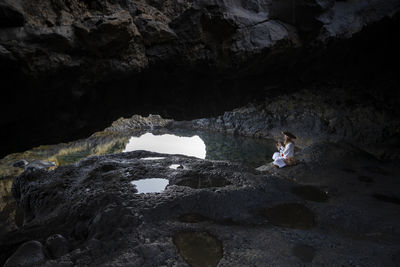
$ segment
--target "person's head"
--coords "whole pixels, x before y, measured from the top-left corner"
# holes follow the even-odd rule
[[[296,136],[295,136],[289,132],[285,131],[281,133],[284,135],[284,143],[285,145],[291,142],[294,143],[293,140],[294,139],[296,139]]]
[[[289,136],[285,135],[284,136],[284,145],[285,145],[289,143],[293,142],[291,138]]]

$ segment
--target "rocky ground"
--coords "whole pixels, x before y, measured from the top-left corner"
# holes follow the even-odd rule
[[[174,121],[155,116],[120,119],[104,131],[89,137],[92,147],[86,141],[59,145],[36,149],[20,154],[11,154],[1,161],[1,192],[8,195],[12,178],[18,175],[11,188],[16,201],[4,198],[0,219],[5,216],[10,225],[0,228],[0,263],[6,266],[141,266],[291,266],[295,265],[370,266],[398,266],[400,261],[399,210],[399,136],[398,73],[391,65],[398,64],[398,30],[400,5],[398,0],[348,1],[317,0],[291,1],[260,0],[244,1],[201,0],[185,1],[131,0],[84,1],[0,0],[0,67],[2,94],[0,105],[2,134],[1,156],[40,145],[78,139],[103,128],[120,116],[155,113],[182,121]],[[202,160],[175,155],[161,155],[143,151],[109,155],[102,154],[120,152],[132,131],[176,128],[215,131],[261,138],[280,138],[280,130],[288,130],[297,135],[299,165],[278,170],[268,164],[255,169],[227,161]],[[139,194],[130,182],[146,178],[161,178],[169,180],[169,185],[163,193]],[[59,167],[54,170],[37,169],[35,159],[55,161]],[[27,160],[28,168],[9,168],[10,163],[22,159]],[[249,102],[258,101],[215,118],[208,118]],[[17,206],[11,222],[6,214]],[[170,169],[172,164],[181,164],[184,168]],[[143,161],[142,157],[164,157]]]
[[[269,164],[256,170],[225,161],[203,160],[175,155],[163,155],[142,151],[111,155],[91,157],[76,164],[62,166],[53,171],[35,170],[26,171],[14,181],[13,193],[24,212],[22,227],[3,237],[1,242],[2,260],[8,259],[5,266],[55,266],[83,266],[87,265],[116,266],[187,266],[278,266],[322,265],[341,266],[396,266],[400,259],[400,227],[398,165],[392,162],[382,162],[369,154],[350,145],[326,142],[312,144],[298,153],[299,165],[277,170]],[[169,180],[169,185],[163,193],[139,194],[130,182],[146,178],[163,178]],[[182,165],[183,169],[171,169],[172,164]],[[161,159],[143,160],[148,157],[164,157]]]
[[[115,121],[111,126],[87,139],[67,144],[40,147],[24,153],[9,155],[0,161],[2,168],[2,193],[8,194],[13,177],[21,173],[21,167],[7,168],[18,160],[27,159],[29,168],[15,179],[11,190],[17,202],[3,199],[2,215],[10,225],[2,228],[0,241],[1,261],[6,266],[84,266],[88,265],[115,266],[278,266],[310,266],[321,265],[344,266],[397,266],[400,260],[400,242],[399,221],[400,187],[397,145],[398,125],[394,118],[396,112],[377,105],[363,93],[351,98],[345,91],[337,88],[322,94],[308,88],[285,96],[272,97],[226,113],[220,117],[187,121],[173,121],[154,115],[147,117],[135,116]],[[296,141],[298,165],[277,170],[269,163],[255,169],[228,161],[203,160],[176,155],[165,155],[142,151],[108,155],[103,154],[120,153],[130,137],[148,131],[163,133],[198,129],[263,138],[280,138],[281,129],[293,131],[298,137]],[[148,178],[168,179],[169,184],[163,193],[140,194],[130,182]],[[54,170],[37,169],[35,159],[55,161],[58,167]],[[142,158],[157,157],[151,161]]]

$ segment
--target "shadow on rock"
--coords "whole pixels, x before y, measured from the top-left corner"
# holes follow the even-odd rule
[[[270,223],[274,225],[292,228],[299,229],[310,229],[316,227],[316,219],[315,213],[305,206],[301,204],[297,203],[283,203],[285,204],[280,204],[273,207],[261,210],[261,215],[266,216]]]
[[[307,200],[317,202],[327,202],[329,199],[328,194],[316,187],[312,186],[296,186],[291,189],[291,192],[301,198],[305,200]]]

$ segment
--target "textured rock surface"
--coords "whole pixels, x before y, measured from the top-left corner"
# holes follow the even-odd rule
[[[57,234],[52,236],[51,236],[47,239],[45,244],[48,251],[51,257],[56,258],[58,258],[68,253],[69,251],[69,246],[68,241],[61,235]]]
[[[244,107],[233,110],[215,118],[194,120],[193,127],[256,137],[282,139],[281,131],[286,130],[293,132],[297,137],[296,143],[300,146],[305,146],[320,141],[348,142],[355,146],[374,154],[382,158],[396,159],[400,158],[400,122],[396,119],[400,114],[399,109],[394,109],[389,106],[380,106],[379,95],[359,91],[349,95],[346,89],[332,88],[327,90],[311,88],[283,96],[274,97],[257,104],[250,104]]]
[[[48,139],[53,143],[85,136],[108,125],[118,117],[152,113],[175,119],[190,119],[219,113],[247,103],[250,99],[261,96],[279,86],[286,92],[292,90],[292,85],[304,82],[308,83],[328,78],[344,83],[352,79],[359,81],[361,76],[366,85],[386,83],[392,88],[396,72],[384,65],[396,62],[398,42],[394,33],[398,27],[399,4],[397,0],[354,1],[312,0],[292,1],[260,0],[243,1],[215,0],[176,1],[132,0],[85,1],[1,0],[0,5],[0,68],[2,92],[0,107],[2,128],[9,129],[6,133],[8,141],[1,145],[2,155],[45,143]]]
[[[4,265],[5,267],[20,266],[33,266],[43,264],[46,259],[43,246],[40,242],[36,241],[29,241],[20,246],[16,252],[10,257]]]
[[[216,244],[215,248],[200,248],[199,253],[213,253],[220,266],[277,265],[300,265],[308,262],[313,265],[358,265],[395,266],[398,258],[400,234],[398,204],[386,200],[390,197],[395,198],[399,188],[399,182],[396,175],[400,167],[390,162],[383,163],[369,155],[349,146],[330,143],[320,143],[303,150],[299,156],[301,164],[280,170],[267,166],[265,172],[259,172],[225,161],[210,161],[179,156],[158,154],[141,151],[89,158],[73,165],[62,166],[53,171],[37,170],[26,171],[14,181],[13,193],[24,212],[24,223],[20,229],[9,233],[0,240],[0,249],[4,257],[10,257],[19,245],[31,240],[38,240],[51,249],[49,242],[55,234],[64,236],[69,245],[67,253],[58,258],[47,258],[43,266],[79,266],[89,264],[123,266],[131,265],[150,266],[186,266],[185,260],[191,263],[198,258],[188,242]],[[170,183],[164,192],[152,194],[138,194],[131,181],[145,178],[166,178]],[[230,182],[224,186],[197,189],[178,185],[180,181],[202,177],[211,179],[218,176]],[[308,200],[291,192],[300,184],[313,185],[326,193],[330,198],[324,202]],[[298,226],[291,216],[295,214],[281,217],[288,209],[296,213],[299,206],[304,220]],[[359,181],[356,177],[368,174],[374,176],[374,187]],[[185,168],[175,170],[168,168],[172,164],[182,164]],[[151,161],[140,158],[161,156],[165,158]],[[388,198],[375,198],[374,194],[384,195]],[[179,249],[173,242],[179,236]],[[218,244],[222,244],[223,254],[220,260],[221,250]]]

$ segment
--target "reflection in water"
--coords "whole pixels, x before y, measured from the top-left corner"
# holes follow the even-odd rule
[[[184,168],[182,165],[178,164],[173,164],[168,167],[171,169],[175,169],[173,170],[182,169]]]
[[[215,237],[206,232],[179,232],[173,237],[173,241],[183,259],[191,266],[198,267],[208,267],[217,266],[223,255],[223,249],[222,242]]]
[[[198,131],[182,130],[173,130],[171,134],[155,135],[151,133],[147,133],[138,137],[131,137],[127,146],[125,147],[124,152],[139,150],[145,150],[153,152],[171,154],[180,154],[188,156],[193,156],[198,158],[214,160],[227,160],[239,162],[254,168],[266,163],[272,161],[271,156],[276,150],[273,140],[249,138],[218,133],[211,133]],[[158,158],[145,158],[148,159],[160,159]]]
[[[131,184],[135,186],[138,192],[136,193],[159,193],[163,191],[169,183],[169,180],[165,179],[157,178],[149,178],[147,179],[143,179],[131,181]]]
[[[199,136],[185,137],[174,135],[169,134],[159,135],[154,135],[151,133],[147,133],[139,137],[131,137],[128,144],[123,152],[127,152],[139,150],[143,150],[155,152],[159,153],[174,154],[180,154],[205,159],[206,155],[206,146],[203,140]]]
[[[141,158],[141,160],[162,160],[166,158],[164,157],[149,157],[145,158]]]
[[[254,168],[272,161],[271,157],[276,150],[274,140],[264,139],[258,139],[218,133],[208,133],[200,133],[199,135],[204,141],[206,145],[207,153],[206,159],[217,160],[227,160],[235,162],[239,162]]]

